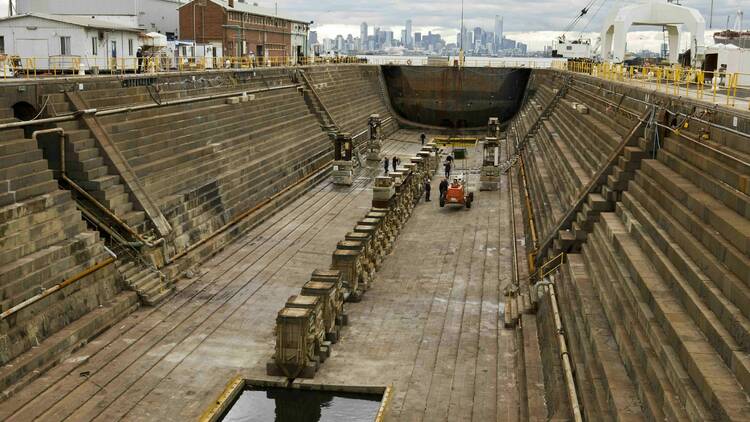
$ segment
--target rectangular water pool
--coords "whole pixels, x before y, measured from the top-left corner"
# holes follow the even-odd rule
[[[335,421],[370,422],[374,421],[381,406],[382,394],[371,394],[313,390],[276,387],[265,387],[246,385],[244,389],[226,412],[221,420],[225,422],[265,422],[269,421],[284,422],[331,422]]]

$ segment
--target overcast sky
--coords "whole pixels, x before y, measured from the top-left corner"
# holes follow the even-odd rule
[[[358,36],[360,22],[367,22],[371,33],[377,25],[384,30],[393,30],[395,37],[399,37],[406,19],[412,19],[414,31],[439,33],[449,42],[454,42],[460,26],[461,1],[435,0],[277,0],[279,15],[290,15],[298,19],[314,21],[320,38],[334,38],[337,34]],[[494,16],[499,15],[504,16],[504,33],[509,37],[527,43],[533,49],[541,49],[565,28],[589,0],[464,0],[464,25],[469,29],[479,26],[488,31],[494,31]],[[586,27],[587,31],[598,32],[604,17],[613,9],[631,1],[619,0],[597,0],[589,12],[573,30],[580,31]],[[745,12],[750,14],[750,0],[714,0],[713,28],[724,29],[728,15],[734,21],[735,12],[744,6]],[[658,50],[662,35],[651,27],[650,31],[629,34],[628,46],[631,51],[646,48]],[[683,5],[696,8],[703,13],[708,27],[710,0],[682,0]],[[274,9],[274,0],[247,0],[257,2],[263,7]],[[7,14],[7,0],[0,0],[0,14]],[[742,27],[750,26],[749,15]]]
[[[439,33],[450,42],[454,42],[460,26],[461,1],[433,0],[336,0],[322,1],[300,0],[280,0],[279,12],[288,11],[299,17],[315,21],[315,28],[321,37],[333,38],[337,34],[358,36],[360,22],[368,22],[371,34],[375,26],[394,31],[394,35],[398,37],[406,19],[412,19],[414,31]],[[528,43],[532,49],[540,49],[551,42],[552,37],[559,34],[586,4],[589,0],[464,0],[464,24],[468,29],[477,26],[494,32],[494,16],[499,15],[504,16],[504,31],[507,36]],[[615,7],[633,2],[620,0],[598,0],[587,14],[574,29],[579,32],[586,26],[588,31],[599,32],[604,17]],[[743,5],[746,13],[750,14],[750,0],[714,0],[714,28],[724,29],[729,14],[733,22],[735,13]],[[661,33],[652,31],[631,34],[628,39],[629,50],[646,47],[657,49],[661,42]],[[703,13],[708,27],[710,0],[681,0],[683,5],[696,8]],[[750,26],[750,15],[745,20],[744,28]]]

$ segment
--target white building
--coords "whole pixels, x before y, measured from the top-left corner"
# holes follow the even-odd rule
[[[74,63],[79,62],[88,70],[95,66],[100,69],[123,68],[134,69],[136,65],[136,53],[142,42],[142,33],[139,28],[123,26],[99,19],[38,14],[17,15],[0,19],[0,49],[4,54],[22,57],[22,66],[26,67],[29,59],[33,59],[33,67],[39,70],[52,69],[73,70]]]
[[[569,40],[563,35],[553,41],[552,51],[553,57],[562,57],[568,59],[590,59],[592,56],[591,40],[587,39],[575,39]]]
[[[304,57],[312,56],[312,52],[308,43],[308,38],[309,24],[299,23],[301,22],[291,21],[291,53],[292,59],[295,63]]]
[[[717,72],[717,77],[723,73],[727,75],[737,73],[738,75],[737,85],[745,87],[750,85],[750,49],[745,49],[737,47],[733,45],[715,45],[717,46],[707,47],[705,51],[705,58],[704,69],[710,72]]]
[[[187,0],[17,0],[16,7],[18,14],[36,13],[69,17],[82,17],[89,18],[93,16],[97,19],[106,20],[127,27],[139,28],[145,32],[156,32],[166,35],[170,39],[178,36],[179,20],[178,7],[182,4],[187,3]]]

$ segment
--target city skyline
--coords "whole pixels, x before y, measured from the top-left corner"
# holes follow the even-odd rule
[[[438,34],[434,34],[429,30],[425,33],[414,31],[411,19],[406,19],[399,37],[394,36],[394,30],[383,30],[380,26],[371,25],[367,22],[360,22],[358,36],[351,34],[337,34],[333,37],[325,37],[319,38],[317,32],[313,31],[312,37],[317,42],[310,42],[317,53],[335,52],[343,54],[378,52],[394,52],[395,49],[432,54],[456,54],[462,47],[467,55],[497,55],[520,56],[526,54],[528,46],[524,43],[503,37],[503,16],[496,15],[494,21],[494,28],[490,31],[478,26],[472,29],[464,28],[463,36],[458,32],[454,43]]]

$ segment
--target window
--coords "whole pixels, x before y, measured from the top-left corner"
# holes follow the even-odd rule
[[[97,37],[93,37],[91,38],[92,42],[92,54],[94,55],[98,55],[98,41]]]
[[[115,58],[116,56],[117,58],[117,45],[116,41],[111,41],[111,57]]]
[[[133,41],[134,40],[130,39],[128,41],[128,54],[129,56],[133,56]]]
[[[71,53],[70,37],[68,36],[63,36],[65,37],[60,37],[61,44],[60,53],[62,55],[70,55]]]
[[[5,54],[5,49],[4,36],[0,36],[0,54]]]

